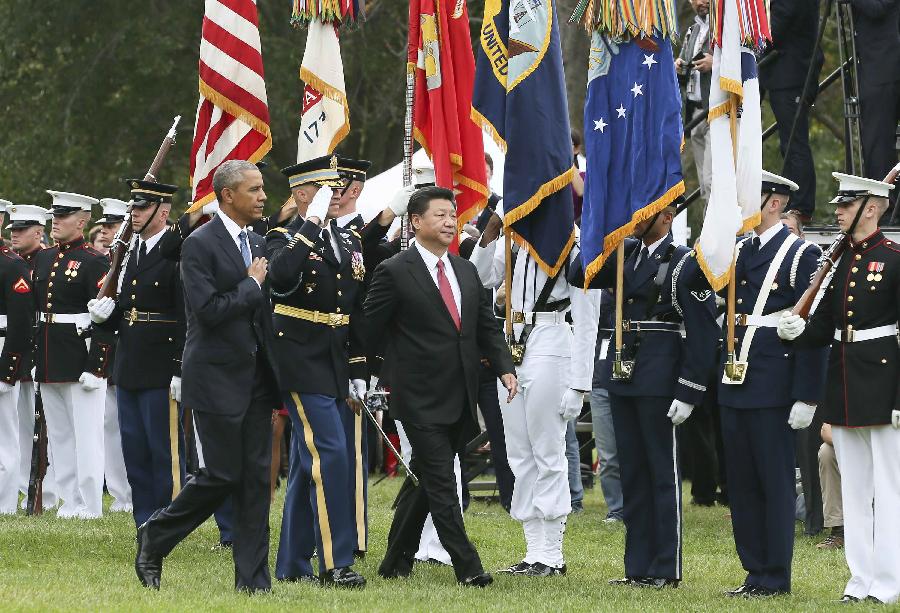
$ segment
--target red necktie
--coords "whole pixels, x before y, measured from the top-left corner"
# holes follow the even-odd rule
[[[460,318],[450,284],[444,270],[444,262],[438,259],[437,266],[437,275],[439,291],[447,309],[458,330],[461,328]]]

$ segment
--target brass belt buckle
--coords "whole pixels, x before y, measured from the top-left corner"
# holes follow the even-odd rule
[[[747,326],[748,315],[744,313],[735,314],[735,324],[739,326]]]
[[[850,325],[844,330],[842,330],[842,341],[844,342],[851,343],[855,342],[855,331]]]
[[[748,369],[748,362],[737,360],[735,353],[730,353],[724,366],[724,370],[722,380],[723,384],[735,385],[739,385],[743,383]]]
[[[512,324],[525,324],[525,316],[524,312],[512,311]]]
[[[134,306],[132,309],[128,311],[124,314],[125,318],[129,323],[129,326],[132,326],[138,319],[138,314],[137,310]]]
[[[328,321],[326,322],[332,327],[337,327],[341,325],[342,321],[342,315],[335,313],[328,313],[327,316]]]
[[[622,323],[622,333],[635,331],[636,332],[640,331],[637,322],[633,323],[629,320],[624,320],[623,318]]]

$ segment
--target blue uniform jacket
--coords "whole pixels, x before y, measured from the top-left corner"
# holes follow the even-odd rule
[[[775,327],[757,327],[752,339],[747,359],[749,366],[744,382],[737,385],[719,383],[719,403],[724,406],[749,409],[789,407],[797,400],[815,404],[822,399],[828,350],[819,348],[801,349],[779,339]],[[791,309],[797,302],[809,285],[821,252],[817,245],[797,239],[789,249],[779,269],[763,311],[763,316]],[[791,235],[788,228],[784,227],[758,251],[751,244],[750,239],[743,240],[739,245],[736,267],[736,313],[752,313],[770,265],[783,242]],[[736,352],[740,354],[748,327],[740,325],[736,327]],[[723,350],[719,370],[721,376],[727,356]]]

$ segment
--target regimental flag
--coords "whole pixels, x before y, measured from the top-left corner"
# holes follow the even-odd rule
[[[258,161],[268,153],[272,144],[258,24],[257,6],[255,0],[206,0],[200,48],[199,75],[200,98],[197,111],[190,163],[193,204],[189,211],[197,210],[214,199],[212,180],[215,170],[224,162],[231,159]]]
[[[568,187],[573,177],[573,154],[558,24],[553,0],[486,0],[477,63],[474,115],[493,136],[505,154],[503,197],[504,225],[512,230],[511,237],[527,251],[548,275],[555,275],[567,258],[575,240],[573,195]]]
[[[408,70],[415,75],[413,118],[413,133],[416,140],[427,152],[434,166],[437,185],[456,191],[457,216],[459,228],[476,216],[486,203],[489,192],[481,131],[472,118],[472,100],[475,66],[470,35],[468,14],[465,0],[411,0],[409,18]]]
[[[733,264],[736,235],[745,233],[759,224],[762,158],[761,111],[756,59],[749,45],[757,46],[770,38],[763,0],[716,0],[713,4],[710,20],[715,42],[709,104],[709,135],[712,154],[712,180],[710,197],[700,237],[695,247],[698,262],[711,286],[717,291],[727,285]]]
[[[587,161],[581,231],[581,255],[588,283],[625,238],[633,233],[636,224],[653,217],[684,193],[680,156],[683,133],[680,96],[670,39],[661,36],[660,31],[674,36],[674,18],[664,27],[652,27],[653,34],[632,36],[628,27],[624,35],[612,35],[600,29],[593,32],[588,67],[588,88],[584,112],[585,150]]]
[[[349,112],[338,32],[338,27],[357,18],[359,11],[358,0],[293,0],[292,23],[296,25],[308,24],[306,46],[299,76],[304,82],[300,129],[298,137],[297,162],[301,162],[332,153],[338,144],[346,137],[350,129]]]

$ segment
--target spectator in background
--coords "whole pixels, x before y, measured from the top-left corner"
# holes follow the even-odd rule
[[[586,159],[583,153],[583,142],[581,133],[577,130],[571,129],[571,136],[573,151],[573,159],[574,171],[572,185],[572,189],[575,223],[580,226],[580,221],[583,203],[584,187],[584,179],[586,167]]]
[[[800,214],[796,211],[792,210],[786,212],[781,215],[781,220],[791,233],[802,239],[805,239],[802,222],[800,218]]]
[[[844,538],[841,485],[841,475],[834,449],[831,428],[830,424],[823,423],[820,433],[822,443],[818,451],[819,472],[824,515],[824,526],[830,529],[830,534],[825,540],[815,546],[820,549],[842,549],[844,545]]]
[[[102,235],[103,227],[100,225],[96,225],[90,229],[89,234],[89,241],[88,241],[93,248],[101,253],[105,254],[109,253],[108,244],[104,239]]]
[[[680,83],[685,89],[685,125],[697,117],[705,117],[708,113],[712,63],[712,57],[709,36],[709,0],[690,0],[696,14],[692,25],[686,30],[679,55],[675,62],[676,71]],[[704,202],[708,202],[711,183],[711,152],[708,123],[704,120],[691,130],[690,137],[692,150],[702,197]]]
[[[809,108],[816,95],[816,87],[807,93],[807,98],[802,104],[800,99],[812,57],[816,84],[825,57],[819,48],[813,58],[812,53],[816,38],[819,13],[819,0],[791,0],[772,2],[770,19],[774,57],[766,59],[759,69],[760,88],[767,96],[778,125],[781,154],[784,160],[783,175],[799,184],[799,189],[791,198],[789,206],[800,213],[801,219],[805,222],[811,220],[815,208],[816,180],[814,163],[809,143]],[[799,105],[802,108],[791,138],[792,128]]]

